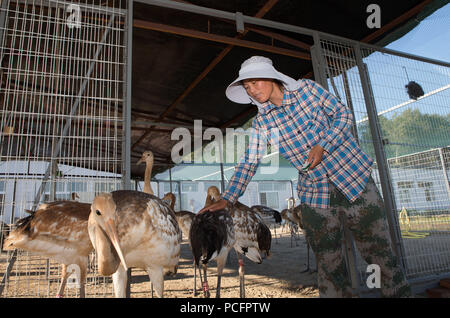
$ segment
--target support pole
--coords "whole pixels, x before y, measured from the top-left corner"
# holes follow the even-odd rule
[[[360,78],[370,126],[379,174],[388,223],[394,251],[399,261],[399,264],[405,271],[407,267],[403,249],[397,216],[397,210],[394,198],[394,192],[389,172],[389,168],[382,141],[382,133],[378,118],[374,97],[366,64],[363,61],[360,47],[357,43],[354,47],[357,65]]]
[[[125,85],[126,98],[125,109],[123,112],[124,130],[124,140],[122,148],[123,171],[122,172],[122,183],[123,189],[131,189],[131,119],[132,97],[132,51],[133,29],[133,0],[128,0],[129,4],[127,14],[127,29],[125,43],[127,44],[126,59],[127,64],[125,78],[126,78]]]
[[[126,19],[127,23],[126,41],[127,49],[127,53],[126,61],[127,59],[126,76],[126,108],[124,112],[124,139],[122,155],[124,163],[122,175],[123,189],[131,189],[131,119],[132,97],[132,51],[133,29],[133,0],[128,0],[127,17]],[[127,299],[131,297],[131,281],[132,277],[131,268],[127,269],[127,282],[125,294]]]
[[[340,215],[340,219],[343,233],[343,241],[342,248],[344,252],[348,273],[348,278],[351,282],[353,291],[355,294],[359,294],[359,289],[360,283],[357,270],[356,259],[356,251],[353,243],[351,234],[348,228],[345,215]],[[311,51],[311,55],[313,63],[313,68],[316,81],[329,91],[328,86],[326,71],[328,68],[327,61],[325,60],[321,44],[320,34],[317,32],[313,32],[314,44]]]
[[[450,200],[450,186],[449,179],[447,171],[445,164],[445,160],[443,154],[443,149],[441,148],[439,148],[439,153],[442,170],[444,178],[444,182],[446,186],[448,195]]]
[[[180,210],[184,209],[182,207],[182,203],[181,188],[181,181],[178,181],[177,184],[178,184],[178,188],[179,202],[179,208]]]
[[[172,187],[172,177],[171,168],[169,168],[169,180],[170,192],[174,193],[173,192]]]
[[[352,125],[352,133],[354,137],[358,143],[359,145],[359,141],[356,123],[353,103],[351,94],[350,87],[348,80],[347,71],[343,69],[342,73],[344,88],[346,99],[346,103],[352,112],[353,117],[354,119]]]
[[[7,15],[6,13],[9,6],[9,0],[0,0],[1,1],[0,14],[0,45],[3,49],[5,47],[5,43],[4,36],[5,32],[4,32],[7,28],[7,21],[6,17]],[[0,67],[1,67],[3,59],[3,51],[1,52],[0,61]]]
[[[311,47],[311,56],[313,67],[315,81],[322,85],[326,89],[328,90],[328,84],[325,70],[327,65],[325,65],[326,61],[324,60],[321,45],[319,34],[318,32],[314,32],[313,38],[314,40],[314,46]]]

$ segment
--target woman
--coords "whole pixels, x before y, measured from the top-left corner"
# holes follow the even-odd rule
[[[226,88],[226,96],[231,100],[238,103],[255,103],[258,108],[258,113],[253,122],[253,128],[257,131],[278,128],[280,153],[294,165],[299,171],[297,191],[302,204],[302,217],[307,237],[315,254],[318,265],[318,284],[320,297],[352,297],[351,288],[341,247],[343,237],[339,217],[340,212],[345,214],[347,224],[352,232],[358,249],[368,264],[376,264],[380,266],[381,274],[381,292],[383,296],[396,297],[407,297],[411,295],[410,288],[392,250],[385,214],[384,204],[375,184],[370,176],[373,160],[362,151],[351,133],[353,117],[350,110],[320,85],[312,80],[302,79],[297,81],[279,72],[274,68],[270,59],[258,56],[254,56],[242,63],[238,78]],[[236,202],[244,192],[259,164],[262,154],[253,149],[259,149],[258,139],[253,138],[248,149],[238,165],[220,201],[200,211],[216,211]]]

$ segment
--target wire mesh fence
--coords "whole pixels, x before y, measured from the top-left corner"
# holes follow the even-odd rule
[[[123,110],[124,106],[126,57],[126,1],[94,1],[23,0],[11,1],[2,0],[0,10],[0,79],[0,187],[2,239],[17,220],[28,215],[26,210],[34,211],[40,203],[58,200],[74,200],[91,203],[96,193],[120,189],[122,180]],[[1,252],[1,278],[2,297],[55,297],[61,269],[56,263],[40,256],[32,256],[27,251]],[[87,296],[105,295],[111,292],[107,278],[98,278],[93,267],[88,274]],[[75,295],[75,290],[68,288],[67,295]]]
[[[122,166],[126,57],[126,0],[105,1],[95,0],[73,1],[43,0],[2,1],[0,9],[0,214],[0,244],[18,219],[27,215],[25,210],[35,210],[39,203],[57,200],[76,200],[90,203],[96,193],[120,189],[122,184]],[[395,208],[394,225],[400,234],[401,256],[409,278],[450,272],[450,220],[449,151],[450,68],[446,66],[335,41],[322,38],[316,57],[320,60],[330,91],[352,109],[355,119],[353,132],[366,152],[374,158],[381,141],[373,137],[366,106],[368,98],[376,105],[377,119],[381,132],[383,152],[386,156]],[[53,297],[57,291],[61,274],[61,267],[51,260],[20,250],[0,253],[1,297]],[[294,181],[250,182],[243,202],[249,205],[264,204],[279,210],[287,207],[287,199],[296,194]],[[157,186],[159,197],[170,191],[177,195],[178,208],[196,211],[204,204],[198,194],[204,194],[209,185],[220,187],[220,182],[189,182],[172,183],[173,188],[160,181]],[[88,273],[86,297],[112,297],[111,279],[98,276],[95,266],[95,255],[91,255]],[[363,88],[359,61],[368,74],[370,97]],[[358,256],[359,277],[364,280],[366,265]],[[372,175],[381,188],[380,171],[377,162]],[[66,288],[66,296],[77,296],[77,289]]]
[[[400,238],[397,243],[394,237],[393,243],[399,245],[400,255],[406,270],[408,278],[418,278],[450,272],[450,252],[448,248],[450,241],[450,191],[448,174],[449,168],[450,120],[450,68],[447,66],[397,55],[357,46],[332,39],[321,39],[320,44],[321,61],[330,91],[352,109],[355,119],[353,133],[357,138],[363,150],[373,158],[377,158],[375,147],[381,148],[385,156],[394,208],[393,224]],[[376,108],[376,119],[381,133],[380,140],[374,137],[366,105],[369,99]],[[361,281],[365,282],[367,265],[358,253],[358,267]],[[380,167],[376,161],[372,174],[378,185],[381,193]],[[361,70],[365,70],[367,83],[370,89],[368,94],[364,91]]]

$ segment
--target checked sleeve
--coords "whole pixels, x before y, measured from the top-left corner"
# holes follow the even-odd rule
[[[267,130],[260,127],[256,118],[255,118],[249,131],[249,144],[244,154],[235,168],[234,173],[229,182],[226,191],[222,194],[222,198],[233,204],[237,201],[239,197],[243,195],[248,184],[254,175],[260,163],[267,141]]]
[[[319,143],[329,154],[337,147],[342,144],[345,137],[344,135],[350,132],[353,120],[353,116],[351,110],[323,87],[315,81],[307,80],[307,84],[310,90],[318,99],[320,105],[329,119],[330,127],[325,133],[323,138]]]

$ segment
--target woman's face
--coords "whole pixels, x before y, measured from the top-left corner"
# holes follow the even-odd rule
[[[260,103],[264,103],[270,99],[273,93],[275,82],[269,79],[248,79],[244,80],[242,84],[248,95]]]

